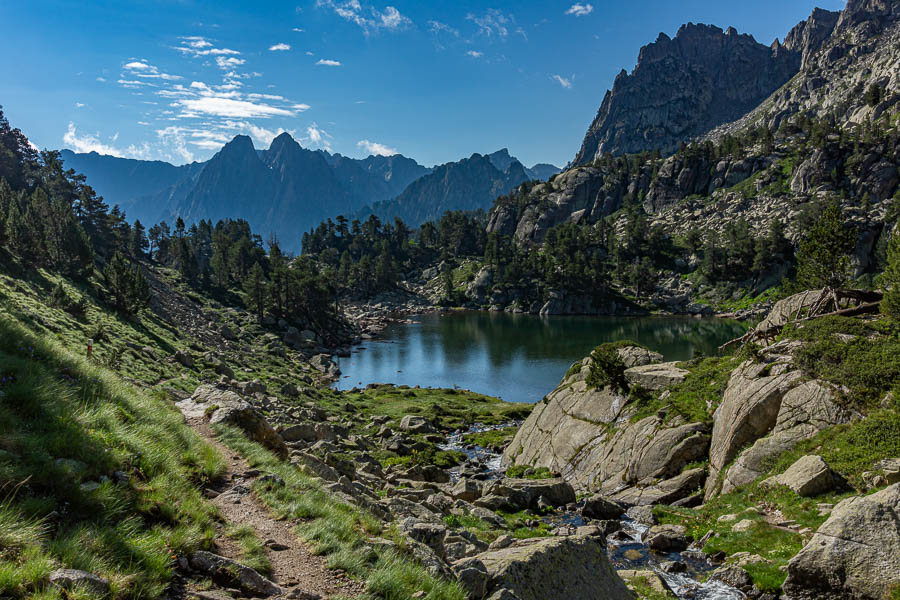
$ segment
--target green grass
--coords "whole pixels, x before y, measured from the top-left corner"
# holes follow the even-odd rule
[[[240,550],[240,562],[245,565],[257,571],[266,575],[270,574],[272,566],[267,554],[266,548],[260,540],[255,530],[250,525],[239,525],[235,524],[228,527],[225,532],[226,536],[234,540],[238,543]]]
[[[216,509],[200,495],[199,488],[222,473],[225,466],[220,456],[183,423],[182,417],[166,402],[146,395],[109,372],[65,350],[57,341],[33,334],[0,313],[0,475],[0,595],[56,597],[57,593],[46,585],[47,575],[57,567],[85,569],[108,579],[117,598],[155,597],[162,593],[173,573],[174,558],[209,546],[215,534]],[[94,491],[83,490],[79,485],[91,481],[102,482]],[[126,473],[128,482],[114,482],[114,472]]]
[[[887,392],[893,389],[900,391],[900,325],[887,319],[868,321],[844,317],[828,317],[804,323],[800,326],[788,326],[781,337],[802,340],[807,342],[796,354],[795,362],[807,375],[849,388],[849,393],[844,396],[845,403],[859,409],[867,409],[877,404]],[[846,342],[838,340],[835,334],[846,334],[856,336],[852,341]]]
[[[389,600],[409,599],[416,591],[424,591],[431,600],[464,600],[465,594],[456,582],[450,582],[431,576],[414,560],[393,550],[374,550],[367,542],[368,538],[383,533],[381,523],[373,516],[360,508],[344,503],[320,487],[316,480],[303,474],[290,464],[282,462],[261,446],[248,440],[240,431],[232,427],[218,426],[216,432],[220,440],[230,448],[244,456],[253,467],[277,475],[284,481],[283,486],[270,482],[254,484],[254,490],[264,502],[277,516],[299,522],[295,532],[310,543],[315,553],[326,556],[326,565],[330,568],[339,569],[366,581],[368,592],[372,595]]]
[[[548,479],[553,476],[547,467],[541,467],[533,468],[526,465],[514,465],[509,467],[505,473],[507,477],[514,478],[521,478],[538,480],[543,479]]]
[[[636,410],[630,420],[636,421],[655,414],[661,410],[667,410],[667,420],[675,416],[681,416],[689,422],[700,422],[711,423],[713,412],[720,402],[732,370],[741,362],[738,358],[727,356],[725,357],[707,357],[681,363],[676,365],[689,371],[684,381],[671,387],[667,398],[661,399],[660,394],[640,391],[632,395]]]
[[[654,589],[648,578],[638,576],[627,581],[628,586],[637,596],[641,600],[670,600],[677,597],[673,594],[660,592]]]
[[[507,446],[515,436],[519,427],[507,427],[462,435],[462,441],[466,444],[474,444],[484,448],[501,450]]]

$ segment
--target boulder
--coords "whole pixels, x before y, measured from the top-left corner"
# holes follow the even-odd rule
[[[463,500],[467,502],[473,502],[482,496],[482,484],[475,480],[464,477],[461,477],[451,489],[449,493],[454,498]]]
[[[95,596],[104,596],[110,592],[110,586],[108,580],[86,571],[74,569],[63,569],[57,569],[50,573],[48,579],[51,585],[67,590],[71,590],[74,588],[80,588]]]
[[[595,494],[585,500],[584,505],[581,510],[582,517],[589,519],[607,520],[614,519],[618,519],[624,512],[622,505],[599,494]]]
[[[542,479],[537,480],[505,478],[488,483],[483,489],[483,497],[476,501],[476,505],[481,506],[495,510],[508,507],[516,507],[520,509],[537,508],[538,500],[542,498],[551,506],[562,506],[576,501],[576,497],[573,486],[560,478]]]
[[[243,430],[249,438],[268,448],[283,458],[287,456],[288,450],[283,440],[267,421],[253,407],[234,392],[221,389],[211,385],[202,385],[197,388],[192,396],[175,404],[187,418],[208,418],[211,425],[220,423],[233,425]]]
[[[688,546],[690,541],[686,534],[686,527],[679,525],[675,525],[667,524],[665,525],[655,525],[650,528],[645,535],[645,542],[650,549],[660,552],[668,552],[685,550]]]
[[[763,481],[761,485],[770,486],[777,484],[787,486],[797,494],[806,497],[812,497],[834,489],[841,482],[839,477],[819,455],[808,455],[802,457],[795,462],[783,473]]]
[[[626,505],[639,506],[648,506],[658,504],[673,504],[688,497],[702,487],[706,477],[706,469],[702,467],[687,470],[675,477],[646,485],[639,485],[625,488],[611,494],[611,498]]]
[[[597,598],[624,599],[631,598],[631,594],[609,563],[602,538],[587,536],[567,536],[528,540],[502,549],[488,551],[453,563],[453,571],[471,598],[495,597],[500,598],[512,597],[521,600],[545,600],[553,598],[565,598],[569,600],[593,600]]]
[[[412,433],[418,433],[422,434],[427,433],[432,433],[435,431],[433,426],[429,420],[423,417],[415,415],[406,415],[401,419],[400,426],[400,430]]]
[[[661,390],[684,381],[688,371],[677,367],[675,362],[650,364],[628,368],[624,371],[624,376],[629,385],[651,390]]]
[[[282,589],[273,582],[262,576],[255,570],[231,559],[204,551],[197,551],[190,557],[190,566],[197,571],[224,585],[234,586],[252,595],[265,597],[282,594]]]
[[[187,351],[183,350],[178,350],[174,355],[174,360],[183,366],[187,368],[193,368],[194,364],[194,359],[192,355]]]
[[[783,587],[785,597],[791,600],[835,600],[848,598],[877,600],[886,597],[887,591],[900,587],[900,482],[873,494],[848,498],[837,504],[826,522],[820,526],[811,540],[788,564],[787,577]]]
[[[635,580],[641,581],[645,585],[649,587],[652,591],[665,597],[672,597],[673,593],[670,587],[660,575],[648,569],[642,570],[621,569],[616,572],[623,580],[629,583]]]

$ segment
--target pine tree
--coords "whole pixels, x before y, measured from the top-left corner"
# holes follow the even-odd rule
[[[149,285],[139,265],[132,264],[119,252],[115,252],[103,271],[106,284],[113,296],[112,300],[115,307],[126,314],[135,315],[149,304],[150,296],[150,290]]]
[[[887,264],[883,278],[883,285],[885,292],[881,305],[881,309],[883,313],[888,315],[894,319],[900,320],[900,219],[897,224],[894,226],[887,251]]]
[[[850,278],[850,254],[853,250],[856,242],[856,233],[844,224],[841,209],[837,202],[833,201],[828,205],[800,243],[797,252],[797,273],[796,282],[802,289],[815,289],[825,287],[839,287],[845,285]]]
[[[250,270],[247,278],[244,284],[244,291],[246,295],[246,304],[248,309],[256,314],[259,320],[262,320],[265,310],[267,281],[262,268],[259,263],[254,263]]]

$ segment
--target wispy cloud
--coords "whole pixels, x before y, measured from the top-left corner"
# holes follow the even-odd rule
[[[381,30],[396,31],[405,29],[413,25],[412,20],[401,14],[394,6],[386,6],[382,12],[373,6],[361,4],[359,0],[338,1],[334,0],[316,0],[316,7],[331,9],[340,17],[359,26],[366,35]]]
[[[160,71],[157,67],[144,60],[138,61],[131,61],[122,66],[129,76],[147,79],[157,79],[169,81],[180,80],[182,76],[168,74]]]
[[[101,154],[119,157],[123,157],[125,152],[111,145],[106,144],[101,141],[99,134],[78,134],[77,129],[74,123],[69,121],[67,130],[62,139],[64,144],[72,148],[75,152],[82,153],[96,152]]]
[[[294,27],[292,30],[294,32],[301,33],[305,31],[303,28]]]
[[[174,49],[186,55],[192,56],[229,55],[240,55],[240,52],[229,48],[218,48],[214,47],[211,41],[201,36],[187,36],[180,38],[180,45],[175,47]]]
[[[430,32],[435,34],[440,33],[446,33],[455,38],[459,38],[460,34],[459,30],[449,25],[439,21],[433,20],[429,20],[428,23]]]
[[[329,66],[331,67],[342,66],[342,63],[340,61],[328,59],[320,59],[314,64],[321,66]]]
[[[291,49],[291,45],[284,43],[277,43],[277,44],[270,46],[269,49],[271,51],[287,51]]]
[[[566,78],[558,74],[554,74],[550,77],[557,82],[564,88],[568,89],[572,88],[573,84],[574,77],[570,78]]]
[[[107,81],[106,78],[102,77],[103,76],[98,76],[96,79],[97,82],[105,82]]]
[[[496,9],[490,8],[481,16],[470,13],[466,15],[466,19],[474,23],[477,27],[477,34],[490,38],[495,37],[501,39],[507,39],[510,33],[517,33],[527,40],[527,36],[522,28],[517,25],[515,18]]]
[[[467,55],[473,58],[479,58],[483,56],[483,52],[472,50],[470,50],[466,52]]]
[[[245,64],[246,60],[237,58],[232,56],[228,57],[218,56],[216,59],[216,64],[221,68],[226,70],[228,69],[232,69],[237,66]]]
[[[579,3],[575,3],[567,10],[565,12],[566,15],[571,15],[579,17],[583,16],[587,16],[593,12],[594,8],[591,4],[587,3],[583,4]]]
[[[400,153],[395,149],[387,146],[383,144],[367,140],[361,140],[357,143],[357,147],[363,149],[371,155],[384,156],[390,156]]]
[[[75,102],[75,104],[74,104],[76,108],[81,108],[85,106],[85,104],[80,102]]]
[[[322,129],[318,127],[317,123],[313,123],[307,127],[307,136],[302,141],[306,143],[309,146],[321,147],[331,152],[331,146],[329,141],[330,135]]]

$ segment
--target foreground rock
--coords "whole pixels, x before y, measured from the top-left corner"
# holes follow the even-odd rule
[[[265,597],[282,594],[281,588],[271,581],[262,576],[253,569],[228,558],[204,551],[197,551],[190,557],[190,566],[194,569],[222,584],[239,587],[243,591],[252,595]]]
[[[489,598],[493,600],[546,600],[552,598],[565,598],[569,600],[594,600],[598,598],[624,600],[632,597],[625,585],[609,564],[602,539],[584,536],[531,539],[500,550],[490,551],[456,562],[452,568],[472,599]]]
[[[253,406],[233,391],[221,389],[211,385],[202,385],[197,388],[192,396],[175,404],[187,418],[208,418],[211,425],[221,423],[235,426],[243,430],[249,438],[268,448],[283,458],[288,455],[288,449],[283,440],[266,419],[255,410]]]
[[[848,498],[835,506],[829,518],[818,530],[811,540],[788,564],[788,575],[783,587],[786,598],[790,600],[835,600],[847,598],[877,600],[885,597],[900,584],[900,484],[895,484],[869,496]]]
[[[105,579],[89,572],[75,569],[57,569],[50,574],[48,579],[51,584],[65,590],[73,590],[73,588],[80,588],[96,596],[104,596],[109,592],[110,588],[109,582]]]

